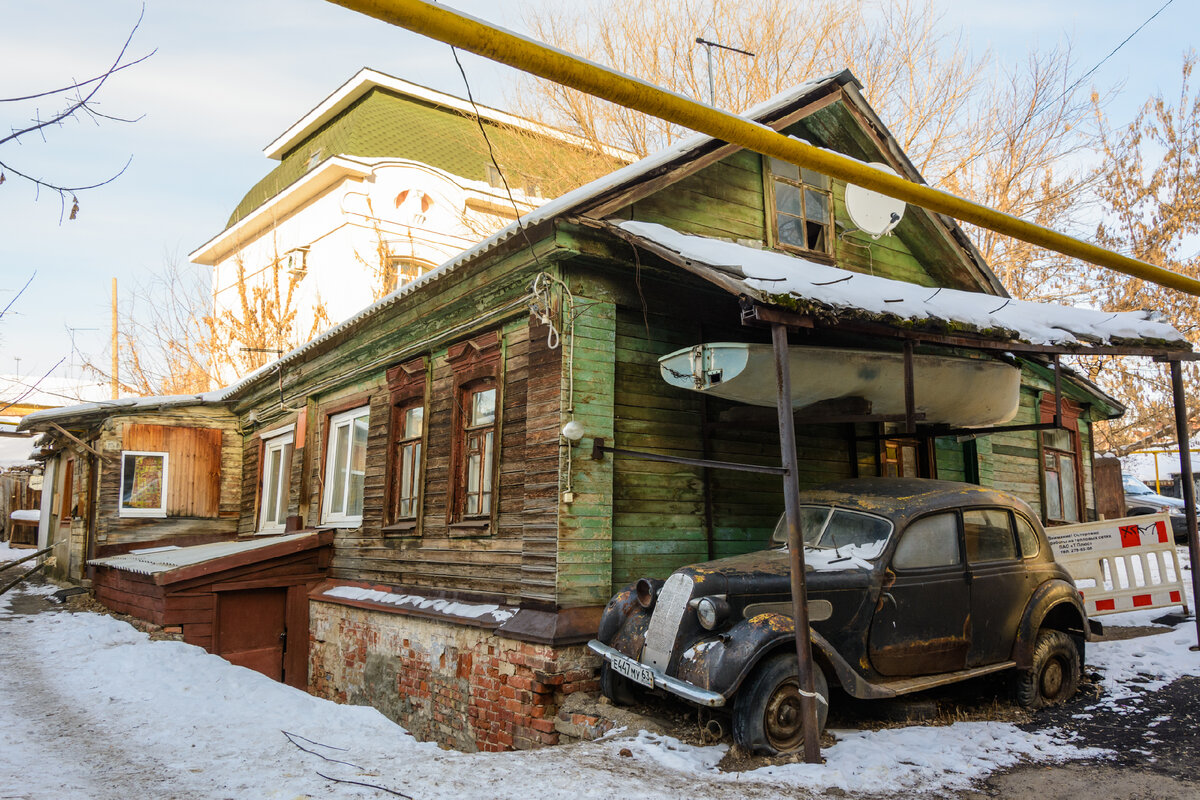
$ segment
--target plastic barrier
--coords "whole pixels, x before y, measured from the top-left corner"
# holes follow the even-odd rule
[[[1156,514],[1052,527],[1046,529],[1056,560],[1069,571],[1082,595],[1088,615],[1095,616],[1145,608],[1154,608],[1178,605],[1188,614],[1179,564],[1167,514]]]

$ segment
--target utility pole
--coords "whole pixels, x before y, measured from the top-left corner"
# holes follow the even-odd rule
[[[117,278],[113,276],[111,284],[111,398],[116,400],[119,395],[118,367],[119,363],[118,354],[118,323]]]
[[[716,108],[715,97],[715,79],[713,55],[713,47],[738,53],[749,57],[754,58],[756,54],[727,45],[709,41],[701,37],[697,37],[695,42],[705,47],[707,55],[707,64],[710,94],[710,106]]]

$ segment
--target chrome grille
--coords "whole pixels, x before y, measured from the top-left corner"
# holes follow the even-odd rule
[[[692,593],[693,582],[690,576],[678,573],[669,577],[659,593],[645,636],[645,644],[640,661],[665,672],[671,656],[671,652],[678,630]]]

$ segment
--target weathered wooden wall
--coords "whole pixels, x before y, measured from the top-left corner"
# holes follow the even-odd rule
[[[219,513],[221,466],[221,444],[223,431],[219,429],[141,424],[127,424],[124,432],[123,451],[138,451],[163,452],[168,454],[166,506],[168,516],[215,517]]]
[[[238,434],[234,417],[221,407],[198,407],[109,418],[92,443],[101,454],[98,460],[99,480],[95,526],[97,555],[127,551],[130,546],[173,539],[182,544],[233,538],[237,530],[238,515],[242,500],[241,479],[242,437]],[[168,510],[166,518],[120,517],[119,507],[122,450],[153,450],[171,452],[168,469]],[[77,492],[88,488],[77,484]]]

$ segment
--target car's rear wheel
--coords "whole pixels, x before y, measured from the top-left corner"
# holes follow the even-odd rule
[[[616,706],[626,706],[631,705],[637,701],[635,685],[627,678],[615,672],[609,663],[605,662],[601,667],[600,678],[600,686],[602,694]]]
[[[1071,698],[1077,691],[1081,669],[1078,651],[1070,636],[1062,631],[1044,629],[1039,632],[1034,648],[1032,669],[1021,673],[1017,683],[1017,700],[1024,708],[1034,709],[1059,704]]]
[[[738,745],[753,752],[771,755],[799,749],[803,743],[803,722],[797,656],[793,653],[782,653],[764,661],[741,688],[735,700],[733,718],[733,738]],[[827,681],[819,666],[814,663],[814,686],[817,696],[818,733],[823,730],[827,716],[829,691]]]

